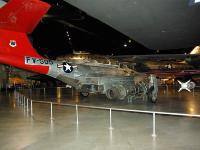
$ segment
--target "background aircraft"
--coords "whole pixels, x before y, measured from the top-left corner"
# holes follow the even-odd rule
[[[114,56],[114,58],[117,58],[120,62],[121,63],[129,67],[130,68],[134,68],[136,71],[141,72],[148,74],[153,74],[165,82],[168,80],[173,80],[173,82],[177,79],[182,80],[195,79],[197,82],[197,77],[200,77],[200,69],[199,71],[200,64],[199,59],[200,61],[200,47],[196,46],[189,54],[167,54],[139,55],[130,55],[118,56]]]

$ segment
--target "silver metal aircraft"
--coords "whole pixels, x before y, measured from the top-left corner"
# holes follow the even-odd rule
[[[146,99],[148,98],[151,102],[156,102],[157,98],[158,86],[157,79],[153,75],[147,76],[144,74],[139,73],[131,69],[124,65],[121,65],[119,61],[103,56],[83,54],[84,53],[77,53],[74,55],[64,57],[60,57],[56,60],[64,62],[56,67],[63,68],[65,73],[58,76],[56,78],[74,87],[79,90],[83,96],[87,96],[91,93],[105,94],[108,99],[122,99],[120,100],[129,99],[134,99],[140,97]]]

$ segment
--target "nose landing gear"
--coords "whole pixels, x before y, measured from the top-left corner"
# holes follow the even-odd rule
[[[149,87],[147,93],[148,100],[152,102],[153,103],[155,103],[157,100],[158,86],[157,80],[155,76],[151,75],[147,78],[149,78]]]

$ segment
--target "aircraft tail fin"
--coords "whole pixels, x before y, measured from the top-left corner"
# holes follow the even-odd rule
[[[0,8],[0,53],[3,54],[9,55],[26,56],[39,56],[35,50],[32,46],[26,34],[32,32],[32,31],[41,19],[44,14],[46,13],[50,6],[50,5],[46,3],[39,0],[11,0],[6,4]]]
[[[27,33],[31,33],[35,27],[41,19],[43,15],[47,12],[50,6],[46,3],[39,0],[10,0],[8,3],[1,8],[0,9],[0,28],[3,29],[20,32]]]
[[[37,52],[32,46],[32,45],[29,40],[26,34],[26,33],[12,31],[1,29],[0,30],[0,55],[5,55],[22,56],[28,56],[37,57],[41,57]]]
[[[49,8],[50,6],[46,3],[39,0],[11,0],[6,4],[0,8],[0,63],[9,65],[36,72],[46,74],[48,71],[48,66],[33,65],[29,65],[25,64],[27,56],[28,58],[33,57],[34,61],[42,59],[43,62],[44,58],[38,54],[36,50],[33,47],[27,36],[27,34],[32,32],[32,31],[38,23]]]

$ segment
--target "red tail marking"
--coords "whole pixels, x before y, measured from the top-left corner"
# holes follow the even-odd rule
[[[26,34],[31,32],[38,23],[42,17],[50,7],[47,3],[42,2],[39,0],[10,0],[7,4],[0,8],[0,63],[11,65],[17,67],[28,70],[44,74],[47,74],[49,70],[49,66],[33,65],[29,65],[25,64],[25,56],[35,57],[40,58],[42,58],[32,46]]]
[[[2,29],[6,29],[14,31],[22,32],[27,33],[31,33],[32,31],[41,19],[44,13],[45,14],[46,13],[50,6],[46,3],[42,2],[39,0],[10,0],[9,2],[0,9],[0,28]]]
[[[41,58],[41,57],[32,46],[27,37],[25,33],[18,32],[5,30],[1,29],[0,30],[0,55],[3,54],[9,54],[15,56],[28,56],[37,57]]]

